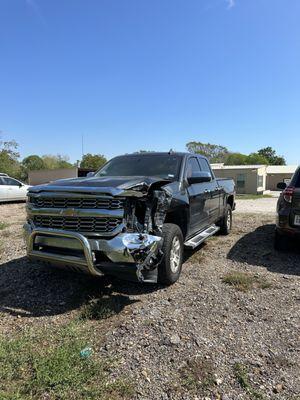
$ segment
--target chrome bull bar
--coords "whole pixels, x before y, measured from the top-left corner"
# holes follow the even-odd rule
[[[27,257],[52,263],[65,264],[78,268],[94,276],[102,276],[101,263],[95,264],[96,260],[95,252],[99,251],[104,253],[110,260],[110,262],[116,265],[121,265],[125,263],[130,263],[135,265],[137,278],[142,281],[143,277],[141,271],[145,269],[151,269],[155,260],[159,261],[159,253],[162,242],[162,238],[155,235],[134,233],[122,233],[109,240],[103,239],[94,240],[87,238],[81,233],[50,228],[36,228],[28,223],[24,225],[24,235],[27,246]],[[61,254],[61,251],[55,252],[56,247],[61,250],[68,249],[70,254]],[[76,251],[72,253],[72,249],[80,250],[83,254],[78,256]],[[40,247],[37,250],[36,246]]]
[[[76,232],[69,232],[61,230],[57,230],[49,228],[34,228],[28,236],[27,241],[27,256],[41,259],[50,260],[55,262],[75,264],[80,265],[83,267],[87,267],[89,273],[94,276],[101,276],[104,274],[102,272],[98,271],[95,267],[93,259],[93,253],[89,242],[87,238],[81,234]],[[67,238],[72,239],[76,239],[81,245],[84,254],[84,258],[73,256],[67,256],[59,254],[49,253],[40,251],[34,249],[35,239],[37,235],[43,235],[57,237]]]

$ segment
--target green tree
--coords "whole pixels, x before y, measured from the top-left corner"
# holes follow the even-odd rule
[[[98,169],[106,163],[107,161],[104,155],[98,154],[92,154],[88,153],[83,156],[81,161],[80,163],[80,167],[83,168],[95,169],[96,170]]]
[[[45,168],[45,164],[43,160],[40,156],[36,155],[31,155],[23,159],[22,164],[22,165],[27,171],[36,170],[40,170]]]
[[[50,154],[42,156],[42,159],[44,163],[46,169],[53,169],[68,168],[72,168],[73,166],[69,161],[69,157],[65,155],[48,155]]]
[[[275,150],[272,147],[268,146],[270,147],[263,148],[259,150],[258,151],[257,153],[265,158],[268,162],[268,164],[273,165],[286,165],[286,161],[284,157],[280,156],[277,155]]]
[[[0,141],[0,172],[5,173],[13,177],[20,178],[21,174],[21,170],[19,160],[18,162],[19,155],[18,148],[18,144],[13,140],[9,141]]]
[[[38,170],[45,169],[45,165],[43,160],[40,156],[36,155],[31,155],[27,157],[26,157],[22,160],[21,167],[21,180],[26,181],[28,180],[28,172],[34,170]]]
[[[210,162],[214,163],[218,163],[225,162],[229,154],[229,152],[227,148],[223,146],[207,143],[197,142],[193,141],[186,144],[186,147],[189,152],[194,153],[200,154],[208,158]]]
[[[268,159],[266,158],[262,155],[258,153],[252,153],[248,155],[247,160],[247,164],[250,165],[268,165]]]
[[[230,153],[227,158],[226,161],[225,165],[247,165],[248,161],[248,156],[244,154],[238,153]]]

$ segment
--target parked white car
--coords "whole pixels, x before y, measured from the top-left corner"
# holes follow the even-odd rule
[[[22,200],[26,201],[27,191],[29,187],[29,186],[24,184],[21,182],[13,178],[6,176],[2,173],[0,176],[0,203],[3,202]]]

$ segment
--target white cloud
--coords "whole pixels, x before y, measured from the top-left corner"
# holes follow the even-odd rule
[[[235,6],[235,0],[226,0],[227,4],[227,8],[230,9]]]

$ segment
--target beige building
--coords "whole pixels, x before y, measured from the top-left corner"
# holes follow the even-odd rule
[[[232,166],[228,166],[217,164],[212,164],[212,168],[217,178],[231,178],[235,181],[236,185],[236,189],[237,193],[242,194],[263,194],[266,190],[266,171],[267,167],[264,165],[250,165]]]
[[[280,182],[284,182],[288,184],[290,181],[297,168],[297,166],[293,165],[289,166],[268,166],[267,169],[267,189],[272,191],[277,190],[277,184]]]
[[[29,185],[33,185],[32,186],[51,182],[60,179],[66,179],[73,178],[82,177],[86,176],[88,172],[95,172],[91,169],[87,169],[83,168],[73,167],[74,168],[53,169],[49,169],[37,170],[29,171],[28,178]]]
[[[211,164],[213,170],[216,176],[220,178],[232,178],[236,184],[236,190],[238,194],[262,194],[271,191],[278,190],[276,185],[280,182],[289,182],[297,167],[298,166],[277,166],[253,165],[227,166],[223,164]]]

